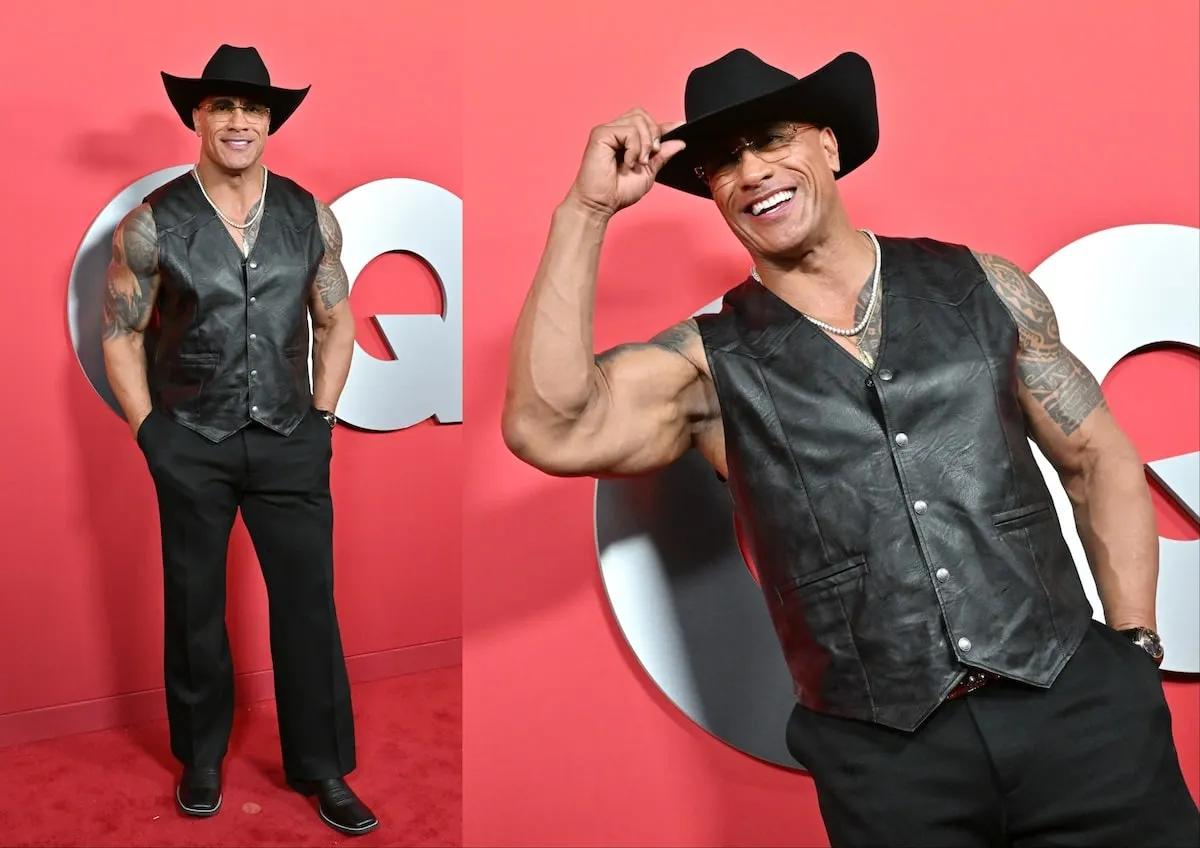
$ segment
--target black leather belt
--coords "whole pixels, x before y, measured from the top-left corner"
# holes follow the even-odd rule
[[[1001,679],[999,675],[988,671],[972,670],[961,682],[952,689],[946,699],[954,699],[963,696],[984,686],[991,682]]]

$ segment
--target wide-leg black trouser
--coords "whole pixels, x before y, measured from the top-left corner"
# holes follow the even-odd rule
[[[227,751],[234,709],[233,668],[226,625],[226,561],[231,530],[239,508],[256,552],[267,588],[274,684],[284,771],[293,778],[311,780],[343,776],[356,767],[351,697],[334,601],[333,580],[333,511],[330,490],[331,433],[315,409],[286,437],[254,423],[217,444],[155,410],[139,428],[138,438],[156,487],[161,530],[165,597],[165,683],[172,753],[186,767],[218,766]]]

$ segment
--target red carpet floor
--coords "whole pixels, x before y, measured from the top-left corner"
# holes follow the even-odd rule
[[[461,846],[461,669],[456,667],[356,685],[353,690],[358,747],[358,768],[348,782],[378,816],[381,827],[364,837],[346,838],[321,823],[314,802],[284,788],[273,701],[239,707],[224,773],[224,800],[220,814],[208,819],[185,818],[176,811],[173,798],[176,764],[169,752],[166,721],[0,749],[0,846],[307,846]]]

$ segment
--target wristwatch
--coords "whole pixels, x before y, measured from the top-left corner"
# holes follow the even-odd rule
[[[1118,631],[1129,639],[1138,647],[1145,651],[1156,665],[1161,665],[1165,653],[1160,637],[1154,630],[1143,627],[1135,627]]]
[[[337,419],[334,413],[329,411],[320,409],[316,409],[324,419],[331,429],[333,429],[337,423]]]

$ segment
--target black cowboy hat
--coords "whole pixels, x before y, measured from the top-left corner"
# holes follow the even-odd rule
[[[161,72],[168,97],[185,125],[190,129],[195,130],[192,113],[202,100],[211,96],[243,96],[261,102],[271,110],[268,134],[276,132],[301,104],[311,86],[296,90],[271,86],[269,73],[256,48],[221,45],[207,63],[200,78],[184,78]]]
[[[838,142],[840,162],[839,179],[868,160],[878,147],[879,131],[874,79],[869,63],[857,53],[845,52],[806,77],[798,78],[768,64],[746,49],[737,49],[711,63],[690,72],[685,89],[685,124],[664,135],[662,141],[680,139],[689,145],[665,164],[656,177],[657,182],[702,197],[712,197],[708,187],[695,173],[707,145],[726,141],[729,135],[756,121],[788,120],[810,122],[832,130]]]

